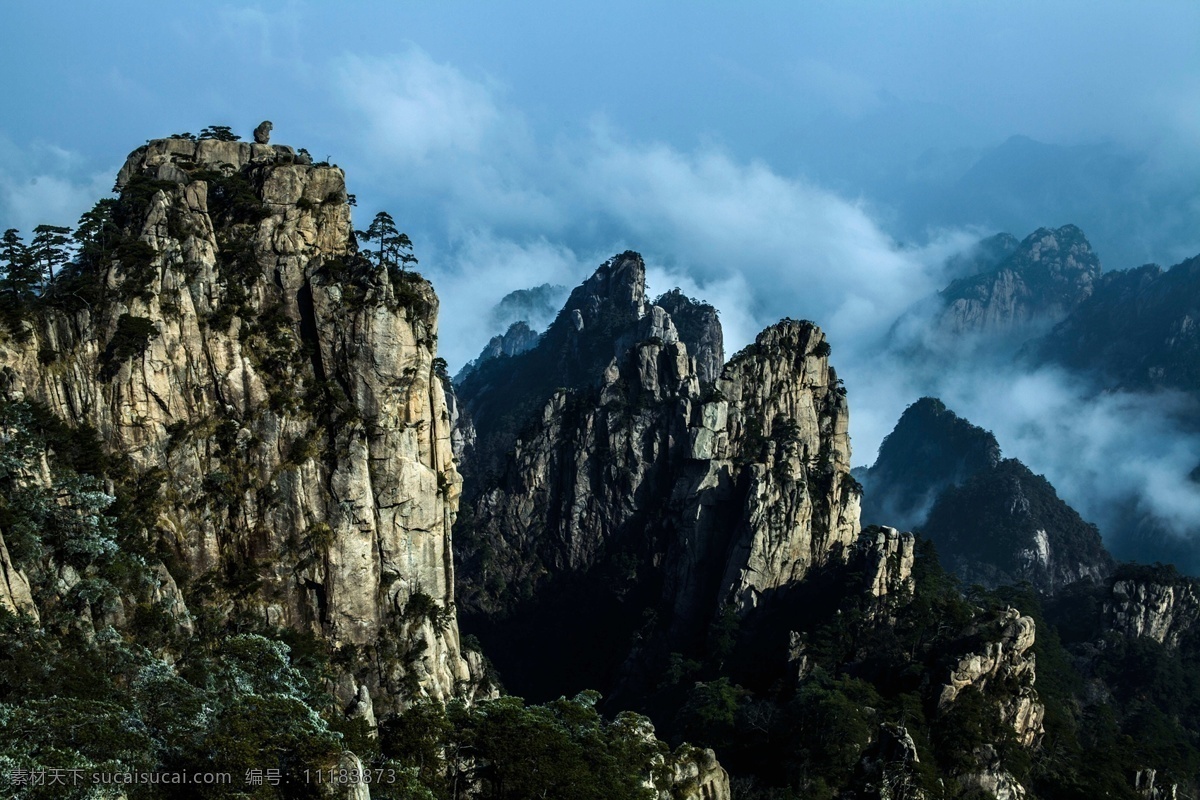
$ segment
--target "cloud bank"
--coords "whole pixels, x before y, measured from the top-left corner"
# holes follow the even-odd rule
[[[867,207],[800,179],[781,175],[762,162],[740,161],[714,144],[685,152],[664,143],[628,141],[612,119],[593,119],[576,138],[534,142],[521,111],[505,105],[502,90],[486,79],[474,80],[412,47],[406,54],[383,60],[346,62],[340,76],[341,95],[362,123],[364,150],[356,158],[382,160],[394,168],[394,180],[430,190],[412,193],[390,191],[377,179],[371,186],[372,195],[404,206],[404,218],[432,221],[429,240],[440,244],[422,266],[440,288],[448,308],[459,306],[454,287],[468,287],[469,304],[497,300],[517,285],[546,281],[576,284],[614,251],[639,249],[665,282],[685,284],[724,311],[731,348],[746,344],[760,328],[784,316],[811,318],[827,328],[836,343],[876,336],[889,325],[897,310],[935,289],[943,257],[972,238],[950,233],[919,249],[900,249],[872,218]],[[446,324],[441,344],[452,363],[472,356],[486,339],[473,329],[459,333]]]
[[[1030,371],[994,353],[944,362],[922,370],[885,346],[890,327],[908,309],[946,284],[945,260],[991,230],[940,231],[920,246],[900,246],[885,233],[869,206],[796,177],[782,175],[764,162],[739,160],[715,144],[701,144],[688,152],[662,142],[630,140],[614,118],[592,119],[575,137],[537,142],[520,111],[506,104],[502,87],[486,79],[473,79],[416,49],[382,62],[351,61],[342,74],[347,100],[364,120],[370,158],[385,158],[401,181],[424,188],[407,210],[430,226],[424,269],[444,301],[440,345],[453,367],[474,356],[490,335],[484,312],[508,292],[546,282],[575,285],[612,253],[632,248],[646,255],[652,292],[677,286],[719,308],[730,353],[749,342],[760,329],[784,316],[810,318],[826,329],[833,347],[833,361],[850,389],[856,462],[868,464],[905,407],[923,394],[937,395],[964,417],[994,432],[1005,450],[1048,478],[1085,517],[1113,527],[1126,504],[1139,503],[1177,532],[1200,530],[1200,494],[1188,478],[1200,441],[1180,434],[1170,415],[1181,410],[1183,398],[1115,393],[1098,396],[1068,373],[1047,369]]]
[[[760,161],[741,157],[719,142],[702,141],[691,147],[632,136],[619,108],[543,137],[502,81],[486,74],[470,74],[409,44],[393,56],[345,56],[306,72],[324,95],[340,135],[337,154],[359,199],[359,222],[386,207],[415,240],[421,270],[433,280],[442,302],[440,349],[453,371],[476,354],[491,335],[487,312],[505,293],[545,283],[575,285],[611,254],[632,248],[645,254],[654,293],[676,286],[720,309],[729,353],[749,342],[760,329],[784,316],[812,319],[825,329],[833,346],[833,362],[850,389],[855,463],[868,463],[904,408],[923,394],[939,395],[959,414],[995,432],[1006,452],[1047,475],[1068,501],[1099,523],[1115,516],[1114,505],[1133,497],[1179,532],[1200,530],[1200,500],[1187,478],[1200,442],[1178,434],[1168,415],[1178,410],[1179,398],[1091,394],[1067,374],[1045,370],[1031,373],[995,360],[948,361],[940,370],[916,370],[882,346],[890,326],[908,307],[945,285],[944,260],[990,230],[948,230],[933,233],[917,246],[899,246],[880,223],[886,211]],[[40,222],[69,224],[109,189],[117,165],[93,175],[82,171],[71,153],[40,144],[20,148],[0,139],[0,219],[27,231]],[[844,114],[871,114],[882,101],[873,88],[815,59],[800,66],[797,79],[845,99]],[[272,41],[254,38],[263,61],[279,58]]]
[[[5,228],[15,228],[27,235],[36,226],[43,223],[73,225],[82,213],[93,206],[98,199],[109,194],[118,168],[89,174],[80,169],[80,158],[68,150],[42,142],[21,148],[0,136],[0,223]]]

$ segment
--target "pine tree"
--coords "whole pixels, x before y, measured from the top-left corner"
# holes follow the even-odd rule
[[[378,243],[377,251],[368,251],[367,256],[376,266],[392,270],[404,270],[408,265],[418,263],[412,252],[413,245],[407,234],[399,232],[392,217],[387,212],[381,211],[376,216],[366,231],[356,231],[356,235],[368,242]]]
[[[34,236],[29,249],[39,280],[44,287],[53,281],[56,269],[60,269],[72,259],[71,244],[71,229],[67,227],[42,224],[34,228]]]
[[[33,290],[39,279],[39,274],[29,247],[23,242],[17,230],[9,228],[0,240],[0,261],[4,274],[0,282],[0,291],[3,292],[5,303],[19,307],[31,302],[35,296]]]
[[[207,126],[200,131],[199,139],[213,139],[221,141],[236,141],[240,140],[240,136],[234,134],[229,126]]]
[[[82,215],[72,236],[78,249],[79,262],[88,266],[99,266],[110,252],[121,235],[113,217],[117,201],[113,199],[102,199],[89,211]]]

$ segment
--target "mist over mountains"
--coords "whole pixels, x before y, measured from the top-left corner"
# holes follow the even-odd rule
[[[500,5],[257,3],[159,7],[112,3],[5,6],[0,144],[0,794],[23,800],[82,797],[316,800],[1094,800],[1200,799],[1200,60],[1200,5],[1069,0],[984,4],[560,4],[531,0]],[[156,776],[118,792],[53,782],[72,773]],[[231,778],[219,785],[164,786],[212,770]]]
[[[932,149],[911,160],[897,163],[860,186],[860,191],[879,205],[884,226],[901,241],[922,241],[931,229],[973,227],[996,231],[1029,231],[1041,226],[1073,223],[1089,233],[1098,252],[1111,268],[1124,269],[1155,261],[1174,263],[1200,250],[1200,238],[1194,223],[1200,200],[1194,168],[1181,163],[1172,167],[1162,162],[1164,154],[1114,143],[1058,144],[1016,134],[991,147],[953,151]]]
[[[528,17],[481,11],[449,37],[434,10],[409,11],[400,36],[388,36],[389,14],[369,33],[318,6],[301,3],[282,11],[239,5],[208,16],[184,10],[179,25],[148,17],[137,22],[158,55],[155,71],[99,42],[111,22],[87,9],[66,25],[75,50],[111,67],[103,88],[85,93],[56,72],[36,99],[30,86],[9,87],[28,111],[8,118],[0,135],[0,224],[28,231],[38,223],[71,224],[107,187],[127,142],[177,132],[224,120],[274,118],[281,132],[352,171],[360,209],[389,208],[417,244],[423,271],[436,281],[448,321],[440,332],[440,352],[454,374],[513,322],[496,324],[487,311],[515,290],[576,284],[613,253],[634,248],[645,255],[653,294],[676,287],[719,308],[729,351],[749,344],[760,329],[786,316],[814,319],[828,332],[856,407],[851,430],[859,463],[867,464],[908,403],[932,394],[996,435],[1096,520],[1104,514],[1104,495],[1136,496],[1179,533],[1195,527],[1193,492],[1182,463],[1193,442],[1159,419],[1183,400],[1123,393],[1105,397],[1051,363],[1028,371],[963,359],[928,371],[879,355],[897,318],[965,273],[951,258],[981,239],[1004,231],[1019,241],[1035,230],[1073,224],[1083,231],[1105,271],[1174,264],[1197,254],[1196,96],[1189,42],[1195,12],[1180,6],[1161,16],[1110,5],[1093,15],[1069,3],[1008,14],[966,7],[914,15],[874,8],[868,28],[852,9],[750,11],[734,20],[715,8],[696,12],[695,25],[682,30],[672,15],[646,8],[628,26],[607,18],[588,27],[580,51],[564,47],[556,24],[572,24],[563,8]],[[246,73],[307,76],[286,110],[268,85],[246,85]],[[195,75],[180,64],[206,63],[204,105],[176,89]],[[639,62],[592,66],[616,39],[641,53]],[[13,60],[51,38],[38,33],[4,54]],[[40,11],[28,10],[30,31],[61,24]],[[74,119],[105,119],[81,136]],[[662,92],[672,96],[672,114],[662,111]]]
[[[1069,224],[1057,229],[1041,228],[1021,238],[1002,233],[966,244],[930,267],[936,249],[914,254],[882,247],[876,256],[893,258],[897,276],[910,268],[924,285],[944,284],[922,296],[911,288],[887,302],[877,294],[881,313],[859,318],[832,317],[843,375],[856,400],[851,424],[857,463],[872,464],[876,447],[906,407],[922,396],[938,396],[969,420],[995,433],[1008,453],[1047,477],[1067,502],[1100,528],[1118,558],[1171,562],[1190,572],[1200,569],[1194,537],[1200,529],[1200,493],[1192,477],[1200,440],[1191,421],[1195,406],[1191,322],[1196,313],[1190,261],[1171,269],[1106,270],[1084,230]],[[857,292],[872,291],[848,278],[842,283],[830,281],[815,295],[799,291],[799,280],[778,284],[770,308],[790,302],[809,310],[820,296],[853,308],[867,302]],[[737,305],[738,294],[725,292],[715,302],[724,322],[733,316],[732,335],[749,315]],[[651,282],[671,281],[704,296],[703,288],[691,276],[649,267]]]
[[[86,768],[194,771],[209,762],[253,777],[259,761],[290,780],[262,797],[315,797],[295,780],[301,768],[396,775],[400,797],[514,799],[553,794],[580,800],[775,800],[780,793],[872,799],[899,785],[910,796],[1126,796],[1156,779],[1176,795],[1196,790],[1198,695],[1182,676],[1194,673],[1200,589],[1171,566],[1118,565],[1072,499],[984,430],[929,396],[908,406],[868,472],[852,473],[851,391],[834,362],[891,383],[889,403],[914,387],[1044,376],[1070,384],[1084,411],[1113,398],[1181,412],[1155,417],[1163,435],[1181,437],[1193,386],[1192,264],[1106,275],[1083,231],[1073,224],[966,244],[925,274],[945,288],[889,299],[886,285],[823,282],[847,336],[845,351],[816,322],[784,316],[730,356],[718,307],[679,288],[650,294],[646,259],[630,249],[607,259],[568,293],[549,283],[507,293],[493,310],[462,319],[478,331],[511,322],[452,383],[438,338],[454,321],[388,213],[356,229],[344,171],[270,137],[266,122],[248,143],[222,125],[149,142],[131,153],[117,177],[118,199],[101,198],[74,229],[39,225],[28,245],[10,228],[0,251],[0,462],[0,759],[28,768],[7,778],[29,800],[21,775],[52,771],[65,758]],[[1171,505],[1186,512],[1186,499],[1126,482],[1124,495],[1074,474],[1102,512],[1117,500],[1144,553],[1173,542]],[[1056,445],[1044,391],[1015,419],[1051,425],[1032,434]],[[850,335],[856,302],[900,310]],[[800,207],[830,198],[755,174],[751,184],[785,190]],[[1076,356],[1082,350],[1137,362],[1115,371]],[[398,796],[390,786],[335,792],[346,800]],[[893,289],[912,259],[892,251]],[[163,713],[162,695],[181,698],[180,713]],[[138,730],[113,751],[117,729]],[[1077,430],[1096,435],[1094,414]]]

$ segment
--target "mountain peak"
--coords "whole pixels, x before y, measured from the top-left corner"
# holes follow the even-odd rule
[[[185,136],[151,140],[131,153],[118,174],[116,185],[118,191],[126,187],[134,175],[141,175],[185,185],[191,181],[190,174],[198,170],[211,170],[228,175],[236,173],[253,164],[297,164],[303,166],[312,166],[312,159],[302,150],[298,153],[290,146],[210,139],[192,139]]]
[[[609,259],[599,266],[594,273],[571,293],[556,325],[563,323],[572,325],[579,331],[597,326],[606,327],[612,322],[630,322],[641,318],[646,313],[645,280],[645,264],[641,255],[633,251],[627,251]]]
[[[689,354],[696,359],[696,372],[702,384],[709,384],[718,377],[724,362],[724,348],[723,333],[717,310],[713,306],[686,296],[678,287],[656,298],[654,305],[663,309],[672,319],[680,337],[688,346]]]
[[[447,554],[461,480],[454,465],[447,411],[436,365],[437,297],[421,275],[370,261],[357,251],[343,172],[277,145],[182,137],[152,141],[130,154],[118,177],[119,199],[101,201],[90,214],[97,231],[25,313],[23,340],[0,351],[7,397],[42,403],[49,414],[95,430],[103,450],[127,460],[127,475],[165,503],[140,518],[137,538],[163,557],[162,572],[188,592],[186,575],[214,575],[207,599],[219,624],[236,619],[318,636],[332,647],[353,647],[358,654],[334,690],[343,705],[358,697],[383,714],[418,696],[467,697],[474,689],[453,616],[453,566]]]
[[[863,518],[867,523],[886,522],[908,529],[919,526],[932,503],[941,491],[999,463],[1001,456],[999,445],[991,433],[970,423],[953,412],[939,398],[923,397],[905,409],[893,430],[882,442],[877,460],[864,476]]]
[[[944,308],[940,316],[940,326],[946,334],[980,333],[1003,334],[1018,333],[1039,325],[1052,324],[1060,320],[1092,294],[1101,274],[1100,261],[1082,231],[1075,225],[1065,225],[1057,229],[1040,228],[1025,238],[1010,255],[990,270],[954,281],[940,293]]]
[[[689,300],[677,306],[695,313],[687,328],[705,336],[694,341],[683,339],[668,311],[646,300],[646,266],[641,254],[627,250],[603,262],[594,273],[573,290],[554,321],[532,347],[506,360],[476,362],[476,369],[463,377],[457,391],[474,422],[481,446],[476,462],[486,471],[501,468],[503,455],[516,439],[520,425],[537,414],[559,389],[598,390],[615,362],[624,363],[626,355],[643,344],[679,346],[679,377],[695,381],[690,359],[693,350],[703,353],[710,374],[718,369],[711,362],[720,356],[719,322],[713,309],[710,318]]]
[[[863,515],[866,521],[893,520],[928,534],[949,566],[965,580],[992,585],[1027,580],[1040,589],[1051,593],[1074,580],[1101,578],[1113,565],[1096,529],[1058,497],[1050,483],[1015,459],[1003,459],[994,435],[958,416],[936,398],[925,397],[908,407],[883,443],[876,464],[862,476],[865,488]]]

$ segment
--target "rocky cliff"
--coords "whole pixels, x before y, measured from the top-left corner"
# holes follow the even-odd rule
[[[961,656],[951,669],[948,679],[941,690],[937,704],[943,708],[953,704],[963,691],[970,688],[985,692],[989,681],[1003,684],[1008,695],[1000,703],[1000,719],[1013,728],[1018,741],[1027,747],[1032,746],[1044,731],[1042,724],[1045,712],[1033,687],[1036,679],[1036,659],[1031,651],[1036,635],[1036,625],[1031,617],[1021,615],[1016,609],[1007,608],[993,620],[982,620],[968,630],[968,635],[981,636],[986,642],[981,649]]]
[[[652,796],[690,800],[781,796],[1121,796],[1195,792],[1197,593],[1194,584],[1162,570],[1121,570],[1108,582],[1061,585],[1105,565],[1092,530],[1037,475],[1001,457],[994,439],[928,398],[912,408],[870,476],[911,511],[935,500],[928,528],[960,574],[992,584],[1027,578],[1047,594],[1011,587],[966,590],[942,569],[930,540],[886,526],[859,527],[860,489],[849,473],[848,403],[817,325],[785,318],[724,364],[716,311],[674,292],[647,300],[641,257],[626,252],[601,266],[530,349],[483,362],[455,395],[435,354],[437,298],[423,278],[364,258],[353,241],[342,173],[276,146],[183,138],[149,142],[121,170],[121,199],[100,203],[81,228],[79,258],[24,298],[0,291],[0,760],[8,769],[72,764],[143,771],[298,764],[395,769],[409,782],[400,793],[496,796]],[[482,658],[459,643],[458,607],[515,688],[552,701],[528,707],[518,698],[443,704],[452,697],[479,699]],[[603,718],[586,686],[606,690],[611,708],[638,707],[658,724],[632,714]]]
[[[668,347],[682,340],[687,346],[689,359],[697,352],[712,353],[721,336],[710,332],[711,325],[719,326],[713,312],[682,296],[672,300],[694,311],[685,314],[691,323],[681,332],[665,309],[650,302],[645,295],[645,265],[638,253],[626,252],[605,262],[587,281],[573,290],[559,314],[539,339],[537,346],[506,361],[482,366],[459,381],[456,390],[473,419],[481,447],[469,467],[481,479],[468,481],[467,494],[495,481],[504,467],[504,461],[526,422],[536,417],[557,389],[596,389],[613,359],[623,359],[630,347],[639,342],[658,342]]]
[[[493,338],[481,353],[479,358],[484,360],[504,356],[512,356],[525,351],[534,346],[537,340],[537,334],[524,321],[519,321],[512,324],[504,334]]]
[[[488,321],[494,330],[505,330],[517,322],[524,322],[533,330],[544,330],[554,319],[568,295],[568,287],[546,283],[538,286],[512,291],[500,299],[488,314]]]
[[[504,333],[492,337],[476,359],[465,364],[455,377],[455,382],[460,382],[483,362],[504,356],[512,356],[527,351],[537,343],[538,335],[525,321],[518,321],[511,324]]]
[[[1196,797],[1200,792],[1200,753],[1193,743],[1200,720],[1200,695],[1190,678],[1200,667],[1200,589],[1195,579],[1185,577],[1171,566],[1122,564],[1100,585],[1079,585],[1052,600],[1045,608],[1046,624],[1055,626],[1078,677],[1063,671],[1064,660],[1042,650],[1050,659],[1039,661],[1039,670],[1044,673],[1043,663],[1056,672],[1052,682],[1067,677],[1079,686],[1073,699],[1083,719],[1116,721],[1106,734],[1100,724],[1088,730],[1089,746],[1099,750],[1080,774],[1095,773],[1101,781],[1120,782],[1133,797]],[[1046,713],[1048,735],[1060,710]]]
[[[858,540],[854,559],[863,569],[870,594],[878,599],[893,595],[911,593],[913,586],[912,574],[915,562],[915,536],[910,532],[902,532],[886,526],[873,526],[863,531]]]
[[[1034,687],[1036,679],[1036,659],[1032,652],[1036,627],[1032,618],[1020,614],[1016,609],[1008,608],[992,620],[981,620],[974,629],[988,640],[980,649],[962,656],[952,668],[947,682],[943,686],[938,701],[941,711],[947,712],[966,689],[986,694],[989,683],[1004,687],[993,697],[999,713],[999,721],[1023,748],[1033,748],[1045,733],[1044,722],[1046,711]],[[961,784],[984,791],[1000,800],[1023,800],[1027,791],[1005,762],[998,742],[984,742],[975,747],[972,754],[977,765],[959,778]]]
[[[715,753],[709,748],[702,749],[689,747],[674,754],[670,764],[669,786],[658,789],[658,800],[728,800],[732,797],[729,776],[725,769],[718,763]]]
[[[0,536],[0,608],[15,614],[22,613],[27,614],[36,622],[39,618],[38,611],[32,597],[28,577],[12,561],[2,536]]]
[[[1071,224],[1057,229],[1039,229],[1024,239],[1013,253],[992,270],[956,280],[940,293],[942,308],[935,323],[944,335],[954,336],[970,333],[985,333],[993,336],[1020,333],[1032,326],[1050,324],[1058,321],[1092,294],[1101,273],[1099,260],[1081,231]]]
[[[1009,233],[1002,232],[983,239],[962,251],[951,256],[945,263],[945,274],[951,280],[966,279],[994,271],[1020,248],[1021,241]]]
[[[742,615],[785,590],[814,565],[845,557],[858,532],[858,489],[850,476],[845,395],[828,363],[829,348],[816,325],[788,320],[766,330],[704,389],[693,345],[711,361],[720,351],[715,314],[671,294],[667,301],[688,317],[689,343],[664,307],[646,301],[641,257],[626,253],[602,265],[596,274],[573,292],[562,314],[534,349],[511,360],[504,375],[475,374],[459,388],[484,443],[512,436],[512,450],[481,472],[470,471],[472,507],[459,531],[462,603],[485,627],[501,619],[509,634],[552,612],[541,604],[577,591],[590,595],[590,609],[569,624],[582,639],[561,638],[562,658],[596,644],[596,631],[614,629],[604,657],[615,660],[597,680],[611,685],[612,671],[631,645],[629,633],[648,609],[659,609],[658,634],[678,647],[695,647],[724,607]],[[485,633],[503,670],[506,636]],[[570,387],[550,391],[541,407],[532,406],[538,385]],[[587,625],[589,612],[624,624]],[[551,363],[570,367],[547,376],[538,371]]]
[[[690,354],[696,361],[696,372],[702,384],[712,383],[718,377],[725,362],[723,331],[719,322],[717,310],[712,306],[689,298],[676,288],[655,299],[654,304],[664,309],[672,319],[682,340],[688,344]]]
[[[45,289],[43,313],[21,321],[0,346],[0,366],[6,398],[39,402],[64,421],[94,427],[106,452],[122,460],[157,499],[144,522],[146,535],[187,590],[208,586],[207,604],[224,616],[249,615],[263,625],[313,632],[351,656],[337,686],[344,703],[362,696],[389,710],[418,695],[444,699],[470,692],[471,676],[457,639],[450,534],[461,484],[452,456],[447,406],[434,366],[438,299],[420,276],[377,269],[357,253],[342,170],[312,163],[283,146],[175,138],[153,141],[131,153],[116,182],[121,199],[96,206],[95,229],[75,268]]]
[[[1194,580],[1189,580],[1167,569],[1138,571],[1126,569],[1123,574],[1118,574],[1103,605],[1107,628],[1130,638],[1145,638],[1170,648],[1177,648],[1184,642],[1195,637],[1200,630],[1200,588]]]

